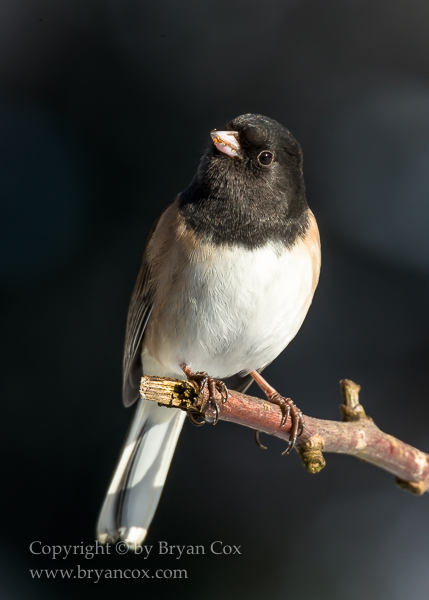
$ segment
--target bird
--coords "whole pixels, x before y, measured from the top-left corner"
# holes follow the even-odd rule
[[[282,408],[282,426],[291,416],[292,430],[287,453],[304,427],[302,414],[290,399],[284,398],[261,376],[262,370],[274,360],[297,334],[310,306],[318,282],[321,263],[320,239],[316,219],[307,204],[303,174],[301,147],[288,129],[273,119],[257,114],[244,114],[230,121],[224,130],[210,132],[211,139],[189,186],[166,207],[152,226],[128,311],[123,362],[123,401],[126,407],[136,404],[135,413],[97,523],[97,536],[101,543],[124,542],[133,550],[143,543],[155,513],[186,415],[184,411],[166,408],[140,398],[139,387],[142,374],[184,379],[184,375],[202,388],[206,385],[217,417],[219,392],[223,402],[227,401],[229,389],[244,392],[254,380],[270,400]]]

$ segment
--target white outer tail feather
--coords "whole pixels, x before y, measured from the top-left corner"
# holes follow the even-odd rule
[[[186,415],[184,411],[170,410],[145,400],[140,400],[136,409],[133,421],[127,436],[121,456],[101,511],[97,527],[97,537],[101,543],[124,541],[132,548],[142,544],[157,507],[175,449]]]

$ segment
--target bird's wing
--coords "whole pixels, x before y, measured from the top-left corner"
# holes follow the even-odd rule
[[[170,205],[168,205],[161,213],[154,223],[149,233],[141,266],[132,295],[128,312],[123,360],[123,402],[126,407],[130,406],[140,398],[139,390],[142,373],[141,354],[143,337],[146,326],[151,313],[153,300],[153,292],[151,284],[152,275],[151,266],[147,258],[147,249],[151,238],[155,231],[161,217]]]

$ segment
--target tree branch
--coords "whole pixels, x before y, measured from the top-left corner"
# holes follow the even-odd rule
[[[422,494],[429,489],[429,455],[381,431],[367,415],[359,402],[360,386],[349,380],[340,381],[344,402],[341,406],[343,422],[325,420],[304,416],[306,426],[295,447],[302,459],[304,466],[312,473],[317,473],[326,465],[322,451],[352,455],[371,463],[395,475],[398,486],[415,494]],[[261,399],[236,392],[232,390],[226,404],[220,404],[219,419],[239,424],[283,439],[288,441],[291,425],[290,417],[284,426],[280,428],[281,412],[279,407]],[[156,402],[160,405],[192,412],[195,417],[214,418],[214,410],[209,406],[207,389],[200,395],[194,385],[186,381],[153,376],[144,376],[141,381],[140,393],[142,398]]]

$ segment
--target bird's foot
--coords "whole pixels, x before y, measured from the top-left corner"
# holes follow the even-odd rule
[[[289,454],[294,447],[297,439],[302,433],[305,427],[305,424],[302,413],[290,398],[284,398],[271,386],[266,381],[258,372],[252,371],[250,374],[265,394],[268,401],[280,407],[282,413],[282,417],[280,425],[282,428],[286,423],[290,416],[291,420],[291,426],[289,439],[289,443],[286,449],[282,454]],[[255,436],[256,443],[261,447],[266,448],[259,442],[259,431]]]
[[[305,425],[302,413],[290,398],[284,398],[277,392],[266,394],[268,401],[279,406],[282,412],[281,426],[285,425],[289,417],[291,418],[291,425],[289,443],[286,449],[281,455],[289,454],[294,447],[297,439],[303,432]]]
[[[229,394],[228,389],[222,381],[213,378],[208,375],[207,372],[194,372],[187,364],[182,364],[181,367],[186,376],[188,381],[196,383],[198,386],[200,395],[206,387],[209,392],[209,406],[215,410],[215,416],[213,425],[216,425],[219,419],[219,415],[220,403],[218,399],[218,392],[221,397],[221,403],[223,404],[227,401]],[[194,425],[200,425],[204,424],[204,421],[198,422],[192,414],[188,412],[188,417]]]

